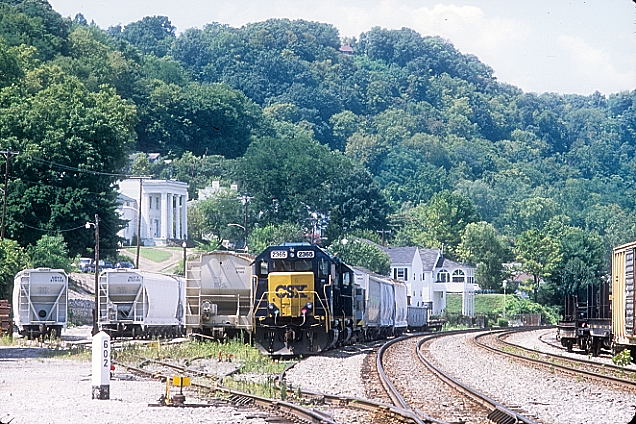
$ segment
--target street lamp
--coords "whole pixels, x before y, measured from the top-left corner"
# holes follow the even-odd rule
[[[184,278],[187,278],[186,273],[186,269],[187,251],[187,243],[184,241],[181,246],[182,246],[183,250],[183,272]]]
[[[99,262],[100,258],[99,251],[99,218],[98,214],[95,214],[95,223],[86,222],[85,227],[87,230],[94,226],[95,232],[95,260],[94,291],[95,295],[94,304],[93,324],[92,333],[93,336],[99,332],[98,325],[98,312],[99,292],[98,288],[99,270]]]
[[[230,223],[226,225],[229,227],[233,226],[236,227],[237,227],[242,229],[244,233],[244,249],[246,253],[248,252],[247,239],[248,235],[247,234],[247,230],[245,226],[235,223]]]

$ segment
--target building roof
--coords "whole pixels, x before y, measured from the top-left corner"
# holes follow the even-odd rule
[[[349,45],[347,44],[345,44],[340,46],[339,51],[346,54],[353,54],[354,52],[353,48]]]
[[[429,271],[436,267],[437,262],[440,255],[440,249],[420,249],[420,254],[423,266],[423,269]]]
[[[438,263],[437,267],[440,268],[444,267],[445,268],[461,268],[466,269],[473,268],[474,270],[474,267],[469,265],[456,262],[451,260],[447,258],[442,257]]]
[[[411,265],[413,261],[413,258],[417,251],[417,247],[388,247],[380,246],[381,249],[388,254],[391,260],[391,265]]]

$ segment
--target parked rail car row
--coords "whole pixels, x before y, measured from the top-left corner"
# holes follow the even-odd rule
[[[571,295],[566,298],[563,320],[558,323],[557,336],[561,341],[562,345],[571,351],[575,345],[589,354],[598,356],[602,349],[610,349],[613,354],[625,349],[631,349],[632,357],[636,357],[636,332],[635,325],[636,313],[635,309],[636,281],[635,267],[636,263],[636,241],[614,248],[612,253],[611,278],[596,285],[586,287],[584,296]]]

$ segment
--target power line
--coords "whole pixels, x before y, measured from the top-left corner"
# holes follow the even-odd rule
[[[117,173],[113,173],[98,171],[83,169],[46,160],[34,157],[29,158],[33,161],[54,166],[61,169],[73,171],[83,173],[94,175],[110,176],[117,177],[132,178],[137,177],[133,175]]]
[[[75,230],[82,228],[85,228],[85,224],[81,225],[80,226],[67,229],[47,229],[35,227],[31,226],[27,224],[21,223],[22,226],[35,230],[41,231],[44,232],[50,232],[54,233],[61,232],[67,232]]]

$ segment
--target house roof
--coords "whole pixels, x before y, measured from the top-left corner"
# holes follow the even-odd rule
[[[438,249],[420,249],[420,254],[423,266],[423,269],[429,271],[436,267],[436,262],[439,256],[440,250]]]
[[[118,203],[122,203],[122,204],[127,201],[130,202],[136,202],[136,199],[133,198],[122,193],[118,193],[117,200]]]
[[[354,50],[353,49],[350,45],[346,44],[342,45],[341,45],[339,49],[340,52],[349,54],[353,54]]]
[[[380,246],[381,249],[388,254],[391,260],[392,265],[411,265],[413,261],[413,258],[416,252],[417,247],[388,247]]]
[[[475,268],[469,265],[456,262],[451,260],[447,258],[442,257],[438,262],[437,267],[440,268],[444,267],[445,268],[460,268],[467,269],[471,268]]]

